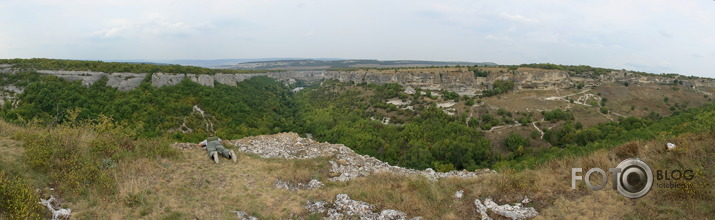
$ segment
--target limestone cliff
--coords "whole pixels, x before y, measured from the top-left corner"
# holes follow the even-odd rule
[[[346,71],[292,71],[246,74],[229,74],[219,73],[212,75],[158,73],[151,74],[151,85],[158,87],[177,84],[186,78],[201,85],[213,87],[217,83],[233,86],[237,83],[256,76],[267,76],[288,83],[299,81],[314,82],[327,79],[334,79],[342,82],[369,83],[396,83],[414,88],[437,90],[443,89],[456,92],[462,95],[478,95],[483,91],[491,88],[493,83],[497,80],[509,80],[514,81],[517,89],[566,89],[582,83],[587,86],[596,86],[603,83],[660,84],[672,83],[675,78],[655,75],[646,75],[625,71],[613,71],[609,73],[597,76],[586,75],[580,76],[570,76],[567,71],[532,68],[519,68],[510,70],[505,68],[493,67],[484,67],[483,70],[489,73],[486,77],[478,77],[466,68],[450,67],[452,68],[414,68],[392,69],[362,69]],[[107,85],[123,91],[134,89],[147,77],[147,73],[109,73],[86,71],[38,70],[39,73],[58,76],[72,81],[81,80],[84,85],[90,85],[107,76]],[[680,79],[686,86],[715,88],[715,79]],[[9,74],[16,72],[10,65],[0,66],[0,73]]]

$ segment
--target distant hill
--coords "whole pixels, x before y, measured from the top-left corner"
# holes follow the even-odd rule
[[[382,61],[380,60],[323,60],[307,59],[305,60],[286,60],[264,61],[247,62],[230,65],[217,66],[217,68],[228,69],[253,70],[278,69],[287,70],[318,70],[335,69],[358,68],[385,68],[408,67],[453,66],[461,65],[464,66],[496,66],[496,63],[488,62],[453,62],[431,61],[401,60]]]
[[[286,61],[299,60],[306,60],[306,58],[251,58],[249,59],[210,59],[206,60],[198,59],[188,59],[166,60],[143,60],[139,59],[129,60],[107,60],[107,62],[137,63],[142,63],[171,64],[175,64],[189,66],[193,66],[209,68],[219,68],[223,66],[231,66],[243,63],[254,62]],[[327,61],[338,60],[342,60],[335,58],[314,58],[313,60]]]

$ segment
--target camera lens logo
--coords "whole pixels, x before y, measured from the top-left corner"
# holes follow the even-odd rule
[[[639,198],[647,194],[653,186],[653,173],[649,166],[644,162],[638,159],[629,158],[621,162],[616,168],[621,170],[616,175],[616,179],[617,191],[621,194],[629,198]]]
[[[617,190],[621,194],[629,198],[639,198],[647,194],[650,190],[652,188],[654,179],[652,170],[645,162],[635,158],[630,158],[623,161],[615,168],[614,167],[607,170],[612,173],[615,178],[613,180],[614,190]],[[607,182],[607,174],[600,168],[591,168],[585,175],[585,184],[593,190],[599,190],[605,187]],[[572,189],[576,189],[576,180],[584,180],[584,178],[576,173],[583,172],[582,168],[572,168]],[[602,177],[602,182],[594,187],[590,182],[590,178],[593,173],[599,173]]]

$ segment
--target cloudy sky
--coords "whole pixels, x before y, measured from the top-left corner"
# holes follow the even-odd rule
[[[501,64],[548,63],[584,65],[658,73],[671,72],[692,75],[715,77],[715,0],[526,0],[522,1],[500,0],[443,0],[439,1],[413,0],[326,0],[304,1],[270,0],[213,0],[191,1],[165,0],[0,0],[0,58],[28,58],[35,57],[101,60],[146,59],[152,60],[246,58],[339,58],[396,60],[405,59],[418,60],[494,62]]]

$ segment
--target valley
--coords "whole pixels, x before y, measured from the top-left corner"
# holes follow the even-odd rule
[[[636,205],[613,192],[568,190],[569,176],[564,170],[573,165],[608,167],[629,156],[645,157],[659,166],[671,166],[668,160],[703,170],[699,184],[712,180],[712,147],[708,145],[714,125],[712,96],[715,88],[714,79],[673,75],[663,75],[580,66],[529,64],[514,66],[436,66],[307,70],[227,70],[177,66],[37,59],[0,61],[0,113],[2,133],[1,181],[14,187],[35,187],[37,192],[24,194],[25,198],[56,195],[81,218],[226,218],[242,213],[263,218],[316,218],[333,216],[306,206],[328,201],[326,208],[342,213],[337,203],[372,204],[372,212],[362,213],[373,217],[383,210],[398,210],[405,217],[461,219],[482,215],[475,200],[500,204],[522,204],[539,211],[537,218],[565,218],[571,208],[595,206],[622,212],[611,217],[680,216],[684,213],[668,211],[662,198],[699,204],[687,210],[697,216],[708,216],[713,211],[705,208],[714,195],[705,185],[689,185],[698,195],[675,196],[666,190],[657,190],[647,199]],[[240,151],[239,165],[223,161],[216,170],[205,167],[213,165],[195,145],[211,133],[221,137],[229,148]],[[682,147],[682,151],[662,151],[665,141]],[[215,197],[210,190],[213,185],[230,190]],[[306,189],[316,179],[323,187]],[[485,215],[493,217],[504,215],[484,210]],[[567,202],[574,199],[585,202],[583,206]],[[10,177],[19,177],[27,182],[12,182]],[[390,188],[399,190],[385,197]],[[458,190],[465,197],[453,198]],[[338,196],[346,192],[351,200]],[[206,207],[218,203],[230,205]],[[556,188],[537,187],[550,184]],[[599,205],[605,202],[619,206]]]

